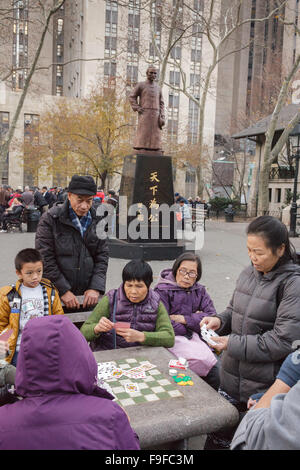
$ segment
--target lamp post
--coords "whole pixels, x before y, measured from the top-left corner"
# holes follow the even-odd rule
[[[292,148],[296,148],[296,152],[293,158],[295,158],[295,170],[294,183],[293,196],[290,213],[290,226],[289,237],[299,237],[296,231],[297,211],[297,194],[298,176],[299,170],[300,148],[300,124],[297,124],[289,135],[292,136],[297,136],[298,140],[297,145]]]

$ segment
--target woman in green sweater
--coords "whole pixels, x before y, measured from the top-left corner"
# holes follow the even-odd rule
[[[138,345],[149,346],[162,346],[170,349],[174,344],[174,332],[167,312],[158,295],[149,287],[153,281],[153,273],[149,264],[140,260],[132,260],[124,268],[122,274],[123,282],[119,288],[110,290],[99,302],[88,319],[81,327],[81,332],[90,343],[92,350],[100,350],[129,347]]]

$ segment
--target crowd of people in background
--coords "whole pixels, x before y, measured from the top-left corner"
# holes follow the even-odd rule
[[[183,230],[188,227],[192,227],[193,220],[195,220],[197,210],[199,210],[205,219],[209,218],[211,205],[197,195],[194,200],[191,196],[187,199],[181,195],[177,191],[174,195],[174,202],[178,204],[179,210],[176,215],[178,224]]]
[[[22,217],[25,223],[27,218],[23,216],[23,209],[38,209],[41,215],[49,210],[56,204],[63,204],[67,198],[68,187],[64,188],[58,186],[52,187],[42,186],[41,188],[36,186],[32,187],[26,186],[23,189],[20,185],[14,190],[11,186],[3,184],[0,188],[0,233],[7,232],[7,223],[11,217]],[[210,204],[198,196],[194,198],[190,197],[188,199],[177,192],[174,195],[174,202],[178,204],[177,220],[183,229],[191,223],[194,217],[193,211],[201,208],[205,210],[205,218],[209,218]],[[93,198],[93,207],[96,211],[99,206],[104,203],[112,205],[114,209],[112,219],[110,225],[110,231],[109,235],[115,234],[117,215],[118,217],[119,199],[118,191],[110,189],[105,193],[103,187],[98,187],[96,195]]]
[[[19,186],[15,189],[8,185],[2,184],[4,185],[0,185],[0,233],[7,232],[7,223],[11,217],[22,217],[23,209],[38,209],[41,215],[49,210],[57,203],[61,204],[64,203],[67,198],[68,187],[64,188],[58,186],[52,187],[42,186],[41,188],[36,186],[32,187],[26,186],[25,187]],[[98,206],[104,202],[113,206],[116,212],[117,210],[119,197],[116,191],[112,189],[108,190],[106,195],[102,187],[98,187],[97,192],[93,199],[93,207],[97,210]],[[22,222],[26,222],[26,218],[24,218]]]

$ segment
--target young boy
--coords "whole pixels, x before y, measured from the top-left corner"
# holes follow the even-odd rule
[[[39,252],[34,249],[28,248],[19,252],[15,259],[15,263],[16,273],[19,279],[15,286],[5,286],[0,289],[0,333],[7,328],[13,329],[12,333],[7,342],[9,349],[6,359],[6,362],[16,366],[18,353],[20,348],[21,339],[23,330],[26,324],[31,318],[54,314],[64,314],[58,293],[53,284],[48,279],[42,279],[43,271],[43,265],[42,258]]]
[[[138,345],[151,346],[160,346],[169,348],[173,346],[175,337],[169,316],[158,295],[150,287],[153,280],[153,273],[149,264],[140,260],[133,260],[126,264],[122,273],[123,282],[119,288],[110,290],[99,302],[86,322],[80,328],[87,341],[91,341],[92,350],[100,350],[129,347]]]

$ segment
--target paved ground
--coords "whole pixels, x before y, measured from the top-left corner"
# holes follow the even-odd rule
[[[227,305],[229,301],[235,285],[236,280],[240,272],[249,262],[246,246],[246,237],[245,232],[247,223],[226,223],[222,221],[212,221],[207,221],[205,236],[204,246],[200,253],[203,266],[203,275],[201,281],[207,288],[214,302],[218,312],[222,311]],[[16,233],[12,234],[0,233],[0,250],[1,254],[0,275],[0,286],[15,282],[14,259],[17,252],[22,249],[28,247],[34,247],[35,233]],[[107,289],[118,286],[121,282],[121,275],[122,269],[127,262],[126,260],[110,259],[109,263],[107,279]],[[172,261],[152,261],[151,264],[154,274],[154,285],[161,270],[172,266]],[[300,250],[300,238],[292,240],[299,252]]]

